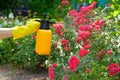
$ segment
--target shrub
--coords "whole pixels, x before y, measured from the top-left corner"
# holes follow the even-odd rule
[[[14,66],[17,67],[31,68],[32,67],[41,66],[41,65],[45,67],[44,62],[48,57],[46,56],[40,56],[36,54],[34,50],[35,48],[35,35],[37,34],[33,34],[26,36],[20,39],[14,40],[14,42],[12,38],[9,38],[0,40],[0,63],[9,63]],[[1,24],[0,27],[8,28],[20,25],[22,25],[26,24],[26,22],[30,19],[22,18],[21,16],[20,20],[17,18],[14,19],[12,15],[12,13],[10,17],[9,15],[9,19],[3,17],[0,21]]]
[[[59,23],[53,25],[53,33],[54,31],[53,40],[52,49],[51,53],[50,58],[46,63],[49,67],[49,76],[51,80],[77,80],[87,80],[98,79],[96,80],[103,79],[107,80],[111,79],[115,79],[118,78],[120,72],[120,68],[119,66],[120,62],[118,57],[117,57],[119,54],[119,45],[118,32],[119,34],[118,20],[112,16],[107,15],[109,12],[106,13],[105,11],[109,9],[110,12],[111,10],[110,6],[104,9],[98,8],[95,9],[94,7],[96,3],[97,2],[95,2],[88,6],[82,7],[81,6],[80,12],[75,11],[77,10],[72,10],[67,14],[68,19],[63,22]],[[53,67],[54,63],[56,66]]]

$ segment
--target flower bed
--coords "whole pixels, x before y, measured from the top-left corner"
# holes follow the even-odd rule
[[[119,56],[120,54],[118,53],[119,49],[118,45],[119,43],[118,37],[119,35],[117,34],[119,31],[117,22],[119,21],[113,17],[108,15],[109,12],[106,13],[106,10],[109,10],[110,12],[111,8],[110,7],[106,7],[105,9],[98,8],[94,8],[96,4],[96,2],[94,2],[90,5],[81,7],[80,11],[72,10],[69,12],[67,16],[68,20],[64,21],[64,24],[63,22],[57,23],[53,25],[53,32],[55,32],[53,36],[53,42],[52,49],[51,53],[50,58],[46,63],[49,67],[49,78],[52,80],[95,80],[103,79],[107,80],[114,79],[118,79],[120,71],[120,66],[119,68],[120,59],[116,56]]]

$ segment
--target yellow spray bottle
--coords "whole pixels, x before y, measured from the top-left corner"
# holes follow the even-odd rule
[[[44,14],[45,19],[41,20],[35,20],[41,23],[40,29],[37,31],[36,39],[36,43],[35,50],[37,54],[42,55],[49,55],[51,50],[51,46],[52,36],[52,31],[50,29],[49,24],[53,23],[54,22],[50,22],[50,21],[46,19],[47,15],[48,14]]]

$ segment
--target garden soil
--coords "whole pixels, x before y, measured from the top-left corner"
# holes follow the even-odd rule
[[[49,80],[48,77],[48,73],[47,69],[43,68],[33,69],[34,70],[30,69],[16,68],[14,68],[8,64],[4,65],[1,66],[0,64],[0,80]]]

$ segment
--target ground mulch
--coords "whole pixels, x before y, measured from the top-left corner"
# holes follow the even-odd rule
[[[31,69],[16,68],[15,68],[8,64],[3,65],[1,66],[0,64],[0,80],[49,80],[48,77],[48,70],[46,68],[42,67],[36,68],[37,69],[33,69],[29,68]]]

